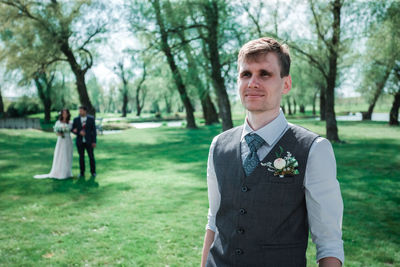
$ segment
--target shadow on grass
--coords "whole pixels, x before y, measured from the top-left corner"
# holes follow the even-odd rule
[[[77,190],[81,192],[86,192],[91,189],[93,188],[94,189],[99,187],[99,183],[93,178],[87,179],[89,180],[83,180],[85,179],[81,178],[75,181],[74,179],[70,178],[68,179],[62,180],[52,179],[52,184],[51,184],[53,192],[69,192],[73,190]]]

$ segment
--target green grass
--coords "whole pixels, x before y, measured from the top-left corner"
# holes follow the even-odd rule
[[[54,134],[33,130],[0,130],[0,266],[84,266],[110,265],[133,266],[199,266],[208,206],[206,180],[206,164],[209,145],[214,135],[219,134],[220,126],[211,126],[193,130],[163,127],[154,129],[132,129],[111,135],[99,136],[96,153],[98,187],[71,179],[64,181],[32,179],[33,174],[48,173],[56,140]],[[344,200],[345,210],[343,225],[343,237],[345,244],[346,266],[400,266],[400,185],[400,128],[392,128],[383,123],[339,122],[340,137],[347,142],[334,145],[338,166],[338,175]],[[293,121],[319,133],[325,132],[323,123],[307,120]],[[315,247],[311,243],[307,253],[309,266],[315,266]],[[74,175],[78,174],[77,151],[74,151]],[[239,115],[235,123],[242,122]]]

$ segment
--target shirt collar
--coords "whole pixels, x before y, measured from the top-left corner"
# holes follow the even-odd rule
[[[263,138],[268,145],[271,146],[287,127],[288,123],[282,110],[280,110],[278,117],[277,117],[272,121],[266,125],[259,129],[255,131],[251,128],[247,121],[247,117],[246,117],[241,137],[241,142],[247,134],[253,133],[257,134],[262,138]]]

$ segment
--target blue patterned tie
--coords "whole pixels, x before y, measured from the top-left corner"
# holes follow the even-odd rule
[[[257,166],[260,162],[259,158],[257,154],[257,150],[265,143],[265,140],[260,137],[259,135],[255,134],[249,134],[245,136],[245,139],[247,143],[250,150],[249,154],[244,161],[243,165],[246,176],[248,176],[255,170]]]

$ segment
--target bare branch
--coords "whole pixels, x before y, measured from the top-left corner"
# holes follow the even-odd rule
[[[331,45],[326,41],[325,37],[322,33],[320,23],[318,17],[316,13],[315,8],[313,1],[314,0],[309,0],[310,7],[313,15],[314,21],[315,19],[315,24],[317,32],[317,33],[319,37],[324,43],[329,49]]]
[[[94,32],[90,34],[86,40],[85,39],[84,43],[77,49],[80,50],[84,49],[87,44],[90,43],[91,39],[97,35],[98,34],[103,32],[106,24],[104,24],[96,28]]]
[[[190,30],[188,29],[202,28],[206,28],[207,30],[207,26],[203,24],[195,24],[187,26],[183,25],[177,26],[177,27],[166,30],[167,33],[176,33],[181,31]]]
[[[187,44],[195,40],[202,39],[201,36],[199,36],[189,39],[187,39],[183,41],[178,43],[171,46],[171,49],[175,49],[176,47],[178,49]]]
[[[247,5],[244,3],[243,2],[241,6],[244,11],[245,11],[256,27],[259,37],[262,37],[262,34],[263,36],[259,22],[259,15],[257,19],[254,16],[250,11],[248,5]]]
[[[83,73],[85,73],[92,67],[93,63],[93,59],[92,55],[89,50],[88,50],[85,48],[81,48],[80,50],[85,52],[88,55],[89,59],[88,61],[86,58],[85,62],[86,60],[86,65],[84,69],[83,70],[82,69]]]

